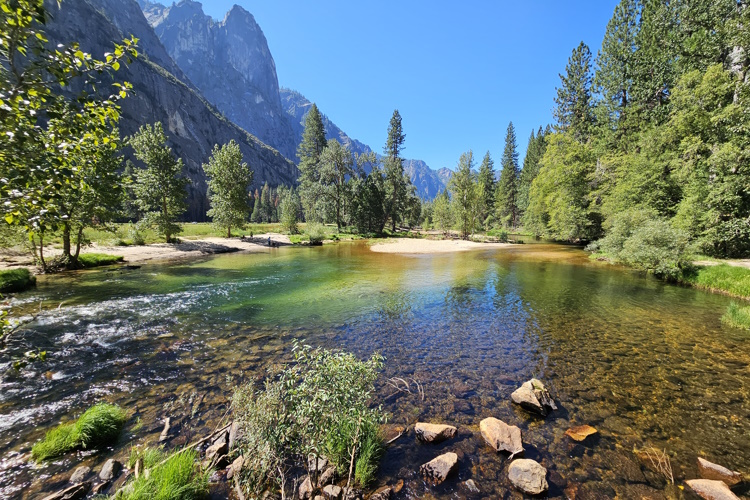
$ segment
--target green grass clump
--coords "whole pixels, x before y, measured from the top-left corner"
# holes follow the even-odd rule
[[[85,253],[78,256],[78,261],[82,266],[86,268],[110,265],[124,261],[124,256],[113,255],[101,253]]]
[[[21,268],[17,269],[13,269],[0,271],[0,292],[5,293],[20,292],[28,289],[35,285],[36,279],[27,268]]]
[[[150,470],[148,477],[142,475],[117,492],[114,500],[194,500],[207,497],[209,489],[210,470],[202,471],[196,462],[198,455],[195,450],[187,450],[176,453],[165,460],[166,454],[159,450],[148,449],[141,452],[131,452],[130,460],[134,463],[139,458],[143,458],[145,468]]]
[[[41,461],[60,456],[70,451],[78,449],[89,449],[109,445],[116,442],[127,419],[127,413],[118,406],[106,403],[100,403],[88,409],[75,423],[63,424],[47,432],[44,439],[32,446],[32,458],[37,461]]]
[[[722,322],[730,326],[750,330],[750,306],[741,306],[734,302],[732,302],[725,313],[721,318]]]
[[[744,298],[750,298],[750,269],[746,268],[722,264],[720,265],[699,267],[683,275],[682,281],[693,286],[713,291],[718,291],[726,293],[733,296]]]

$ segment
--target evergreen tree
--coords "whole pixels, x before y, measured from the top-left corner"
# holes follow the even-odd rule
[[[261,193],[261,208],[260,221],[267,223],[271,222],[273,207],[271,200],[271,190],[267,182],[266,182],[262,188]]]
[[[323,188],[323,194],[328,200],[334,211],[333,215],[337,225],[337,231],[340,232],[345,214],[345,210],[349,203],[350,191],[348,182],[354,173],[354,159],[348,148],[343,146],[335,139],[330,139],[326,148],[320,157],[320,183]]]
[[[559,130],[572,133],[575,138],[580,141],[588,140],[594,120],[593,119],[591,91],[592,80],[591,71],[591,54],[587,45],[582,42],[573,52],[568,62],[565,75],[560,74],[561,86],[557,90],[555,101],[556,106],[553,110],[553,115],[557,122],[557,126]]]
[[[242,154],[238,144],[233,140],[221,147],[215,146],[207,164],[203,164],[203,168],[208,178],[208,196],[211,207],[207,214],[212,219],[214,224],[227,230],[227,237],[231,238],[231,227],[243,228],[248,218],[250,210],[247,193],[249,185],[252,181],[253,173],[246,163],[242,162]]]
[[[385,216],[386,195],[385,178],[382,168],[378,165],[376,155],[372,153],[357,156],[357,167],[358,175],[352,180],[352,220],[359,234],[376,233],[382,230],[382,222]],[[369,164],[369,174],[364,167]]]
[[[280,195],[280,201],[279,206],[280,212],[279,219],[282,229],[292,234],[297,234],[299,231],[298,227],[300,207],[300,202],[299,197],[293,188],[283,190]]]
[[[167,242],[171,241],[173,235],[181,231],[181,227],[174,222],[186,211],[186,188],[190,181],[182,175],[183,163],[181,159],[176,159],[171,149],[166,143],[166,138],[161,122],[154,125],[145,125],[128,141],[133,148],[135,157],[145,164],[145,169],[138,170],[135,191],[139,205],[146,214],[146,221],[155,227],[160,234],[164,235]]]
[[[432,212],[434,227],[440,230],[444,233],[447,233],[453,225],[453,212],[451,208],[451,200],[447,189],[437,195],[433,203]]]
[[[515,129],[510,121],[506,134],[504,151],[501,161],[501,171],[499,180],[496,191],[496,199],[495,204],[497,215],[497,219],[504,225],[511,228],[515,228],[519,222],[518,195],[519,171]]]
[[[260,194],[257,187],[254,194],[254,201],[253,208],[250,220],[254,223],[258,223],[262,222],[262,203]]]
[[[479,217],[482,223],[489,225],[488,218],[494,214],[494,201],[496,185],[494,163],[488,150],[481,163],[478,176],[478,180],[480,192],[480,200],[481,209]]]
[[[305,216],[308,221],[322,221],[322,215],[317,207],[320,196],[320,174],[319,167],[320,157],[327,145],[322,117],[317,107],[313,102],[305,118],[305,124],[301,143],[298,147],[299,167],[300,172],[299,183],[299,193],[305,212]]]
[[[402,119],[397,109],[394,111],[389,124],[387,140],[384,149],[384,159],[387,199],[381,230],[390,218],[392,225],[392,231],[394,231],[408,193],[409,180],[405,178],[401,153],[404,147],[405,136],[402,127]]]
[[[526,155],[523,162],[523,166],[520,173],[518,188],[518,199],[519,219],[522,219],[529,202],[529,191],[532,183],[539,173],[540,163],[546,148],[545,132],[540,126],[536,135],[532,132],[528,142]]]
[[[471,150],[462,154],[459,160],[457,168],[449,182],[449,188],[451,193],[452,209],[456,223],[461,233],[462,238],[467,239],[474,231],[478,214],[478,200],[480,192],[473,169],[474,165],[473,153]]]

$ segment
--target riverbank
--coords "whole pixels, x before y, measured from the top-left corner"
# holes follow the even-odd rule
[[[403,238],[383,242],[379,242],[370,246],[371,251],[379,253],[412,254],[433,254],[459,252],[487,248],[499,248],[513,245],[509,243],[484,243],[462,240],[438,240],[422,239]]]
[[[192,240],[184,240],[177,243],[157,243],[145,245],[118,246],[100,245],[95,243],[85,249],[81,253],[102,253],[122,256],[126,264],[142,264],[147,262],[177,260],[196,257],[204,255],[239,252],[263,252],[269,250],[269,240],[272,246],[284,246],[292,244],[288,236],[276,233],[257,234],[253,237],[231,238],[222,238],[214,237]],[[5,252],[0,255],[0,270],[23,268],[35,269],[35,265],[31,256],[27,253],[19,253]],[[62,250],[53,248],[45,251],[45,257],[50,258],[60,254]]]

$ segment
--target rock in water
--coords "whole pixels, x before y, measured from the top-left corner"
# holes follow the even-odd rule
[[[703,479],[698,479],[696,480],[689,480],[685,482],[692,490],[702,498],[706,500],[739,500],[739,497],[736,496],[723,481]]]
[[[525,383],[519,388],[511,394],[512,401],[526,409],[540,414],[545,417],[551,410],[557,410],[557,407],[543,383],[537,379],[531,379]]]
[[[122,467],[121,463],[113,459],[109,459],[104,465],[101,470],[99,476],[102,481],[111,481],[115,476],[120,471]]]
[[[369,500],[389,500],[392,496],[392,488],[389,486],[383,486],[377,490],[374,494],[369,497]]]
[[[86,466],[81,466],[76,469],[70,478],[70,483],[76,484],[78,483],[82,483],[91,472],[91,468]]]
[[[699,457],[697,458],[700,475],[703,479],[716,480],[722,481],[729,486],[733,486],[743,481],[743,476],[738,472],[732,471],[720,465],[708,461]]]
[[[490,417],[480,421],[480,430],[483,437],[490,446],[497,451],[508,451],[512,456],[523,452],[523,448],[521,432],[519,428],[515,426],[511,426],[496,418]]]
[[[215,457],[219,457],[226,454],[228,451],[228,437],[226,432],[222,432],[219,436],[213,443],[213,444],[206,449],[205,455],[207,459],[212,459]]]
[[[440,484],[457,468],[458,458],[457,453],[450,452],[439,456],[420,467],[420,472],[426,481],[435,485]]]
[[[438,443],[451,438],[455,437],[458,428],[448,425],[424,423],[418,422],[415,426],[415,432],[419,440],[428,443]]]
[[[565,431],[565,435],[569,436],[573,440],[580,442],[584,441],[588,436],[595,434],[598,432],[593,426],[586,425],[572,427]]]
[[[525,493],[533,495],[538,495],[548,490],[548,484],[546,478],[547,470],[536,461],[528,459],[518,459],[511,463],[508,474],[510,480],[514,486]]]
[[[86,497],[91,485],[91,482],[83,482],[72,486],[43,498],[43,500],[80,500]]]

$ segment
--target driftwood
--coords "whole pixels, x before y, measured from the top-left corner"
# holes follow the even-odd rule
[[[161,433],[158,441],[161,442],[165,441],[168,439],[168,435],[171,427],[170,428],[171,418],[166,416],[165,420],[164,427]]]

